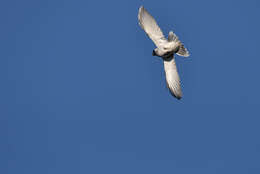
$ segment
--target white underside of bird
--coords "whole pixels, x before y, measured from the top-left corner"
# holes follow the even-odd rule
[[[156,46],[156,47],[158,47],[153,50],[153,55],[156,56],[162,57],[162,58],[164,62],[164,67],[166,78],[167,86],[169,89],[172,95],[178,99],[182,99],[182,92],[180,82],[180,80],[177,69],[174,56],[175,53],[180,56],[187,57],[189,56],[189,53],[182,43],[180,41],[176,35],[171,31],[169,32],[168,39],[166,39],[158,25],[155,20],[142,5],[139,9],[138,17],[139,23],[139,24]]]

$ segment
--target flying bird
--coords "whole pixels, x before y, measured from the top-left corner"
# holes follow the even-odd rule
[[[176,54],[180,56],[186,57],[190,56],[188,51],[174,33],[173,31],[169,31],[168,38],[166,39],[163,33],[153,17],[149,14],[147,10],[142,6],[139,8],[138,18],[139,24],[140,26],[154,43],[155,44],[157,48],[154,49],[152,53],[153,56],[157,56],[162,58],[164,63],[164,67],[166,78],[167,87],[168,87],[172,95],[178,99],[182,99],[182,92],[180,84],[180,80],[177,69],[175,61],[174,54]]]

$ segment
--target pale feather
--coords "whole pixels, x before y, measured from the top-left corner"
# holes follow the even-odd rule
[[[164,60],[164,67],[166,78],[167,85],[172,95],[178,99],[181,99],[182,95],[181,87],[180,84],[180,80],[177,69],[174,57],[173,58],[167,61]]]
[[[165,43],[167,43],[167,41],[164,36],[163,33],[153,17],[149,14],[147,10],[142,6],[139,9],[138,17],[139,23],[139,24],[141,27],[146,33],[158,48],[162,48]]]

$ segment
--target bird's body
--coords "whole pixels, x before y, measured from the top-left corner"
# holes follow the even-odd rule
[[[172,95],[179,99],[182,97],[182,93],[180,85],[180,81],[174,57],[174,53],[175,54],[185,57],[186,57],[190,56],[187,50],[184,46],[179,40],[177,36],[171,31],[169,32],[168,39],[165,38],[161,30],[154,19],[147,11],[142,5],[139,9],[138,17],[139,23],[141,27],[155,44],[158,47],[153,50],[153,56],[158,56],[162,58],[164,62],[164,66],[166,78],[167,85]]]
[[[179,45],[176,43],[172,41],[170,42],[167,41],[164,46],[165,47],[159,48],[155,48],[154,50],[154,54],[152,55],[158,56],[164,58],[169,58],[167,57],[177,52],[179,48]]]

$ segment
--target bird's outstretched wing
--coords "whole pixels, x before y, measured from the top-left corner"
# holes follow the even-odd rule
[[[169,60],[164,60],[164,67],[166,78],[166,82],[169,89],[172,95],[178,99],[181,99],[182,95],[182,93],[180,83],[180,79],[178,74],[176,65],[174,57],[173,57]]]
[[[139,24],[141,27],[155,44],[158,48],[162,47],[163,44],[167,42],[167,41],[164,36],[163,33],[157,24],[155,20],[142,5],[139,9],[138,17],[139,23]]]

